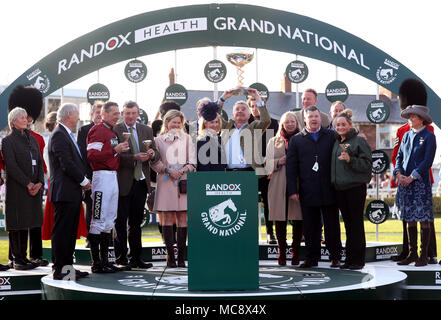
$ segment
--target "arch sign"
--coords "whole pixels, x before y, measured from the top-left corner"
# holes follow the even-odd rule
[[[27,70],[0,95],[0,112],[6,113],[8,96],[17,84],[34,85],[46,96],[77,79],[94,71],[118,62],[156,53],[179,49],[212,46],[233,46],[268,49],[300,55],[320,60],[341,67],[358,74],[396,93],[402,81],[407,78],[419,78],[406,67],[391,56],[359,38],[336,27],[302,15],[258,6],[235,4],[207,4],[178,7],[148,12],[124,19],[100,28],[70,42],[48,55]],[[428,105],[431,109],[431,116],[437,124],[441,123],[441,99],[426,85],[428,92]],[[0,127],[5,127],[7,117],[1,116]]]

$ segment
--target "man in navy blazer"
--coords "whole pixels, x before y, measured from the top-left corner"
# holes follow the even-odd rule
[[[86,177],[86,164],[82,157],[74,136],[79,118],[79,112],[76,104],[65,104],[58,109],[57,117],[58,125],[53,132],[48,144],[48,149],[51,177],[50,175],[51,186],[49,196],[54,205],[54,224],[52,236],[52,259],[54,272],[53,277],[56,280],[74,279],[77,277],[87,276],[87,272],[81,272],[72,268],[73,261],[79,217],[82,201],[83,190],[88,190],[91,186],[90,182]]]
[[[306,248],[306,260],[299,267],[306,268],[317,266],[321,255],[321,214],[323,219],[325,232],[326,246],[330,253],[331,267],[340,267],[341,246],[339,216],[333,188],[331,182],[331,156],[335,138],[334,132],[321,126],[320,112],[314,105],[305,109],[305,128],[299,133],[291,138],[288,149],[286,165],[287,187],[288,196],[301,204],[304,226],[304,232]]]

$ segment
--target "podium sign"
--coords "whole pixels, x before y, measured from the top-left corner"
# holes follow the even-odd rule
[[[258,202],[257,177],[254,172],[197,172],[188,174],[188,290],[257,290],[259,285],[258,268]]]

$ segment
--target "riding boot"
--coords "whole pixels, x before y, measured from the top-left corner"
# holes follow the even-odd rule
[[[391,259],[393,261],[398,262],[403,260],[408,256],[409,252],[408,231],[407,233],[407,224],[403,219],[402,223],[403,227],[403,248],[401,254],[397,256],[392,256]]]
[[[89,233],[87,237],[89,243],[91,259],[92,263],[91,268],[92,273],[103,273],[102,267],[102,263],[100,257],[100,247],[101,235],[99,234],[95,234]]]
[[[113,246],[112,239],[113,241],[112,234],[110,233],[101,233],[102,239],[100,250],[101,258],[103,266],[103,271],[105,266],[106,267],[110,269],[114,272],[121,271],[123,270],[113,263],[109,261],[108,257],[109,255],[109,248]],[[108,272],[111,273],[113,272]]]
[[[185,262],[186,248],[187,228],[188,227],[178,227],[177,230],[177,238],[178,258],[178,262],[177,266],[180,267],[184,268],[186,267]]]
[[[174,253],[174,243],[173,226],[163,226],[162,228],[164,240],[166,246],[167,256],[167,267],[172,268],[177,268]]]
[[[425,266],[428,264],[428,249],[430,240],[431,228],[429,227],[427,228],[421,228],[421,250],[419,259],[416,261],[415,265],[416,267]]]
[[[177,225],[175,224],[173,224],[173,243],[176,244],[177,244]]]
[[[292,228],[293,232],[292,249],[292,259],[291,264],[294,265],[299,265],[300,261],[300,256],[301,242],[303,231],[303,224],[302,220],[295,220],[294,219]]]
[[[436,257],[437,257],[436,235],[434,224],[434,222],[431,222],[430,225],[430,238],[428,250],[428,263],[431,264],[437,264],[438,262]]]
[[[286,251],[287,247],[286,240],[286,229],[287,225],[286,221],[276,221],[275,226],[279,252],[278,257],[278,263],[281,267],[286,265]]]
[[[109,252],[110,243],[111,235],[112,234],[108,233],[101,232],[100,237],[101,237],[100,248],[100,255],[103,273],[113,273],[116,271],[112,266],[110,263],[108,258]],[[116,267],[117,270],[120,271],[120,269]]]
[[[417,230],[417,226],[409,226],[409,224],[407,224],[407,229],[409,245],[409,251],[408,255],[405,259],[398,262],[396,263],[399,265],[408,265],[413,262],[416,262],[418,258],[418,254],[417,249],[418,251],[417,243],[417,239],[418,235]]]

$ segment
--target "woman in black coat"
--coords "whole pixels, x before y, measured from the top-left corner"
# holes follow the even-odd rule
[[[218,134],[221,127],[221,123],[220,114],[218,113],[219,107],[216,103],[211,102],[204,105],[201,109],[202,118],[197,141],[197,171],[225,171],[227,167],[227,164],[221,138]]]
[[[37,141],[34,137],[30,135],[27,129],[27,114],[24,109],[17,107],[10,111],[8,117],[8,121],[11,133],[2,140],[2,152],[4,159],[6,175],[6,180],[5,223],[6,229],[9,233],[9,242],[12,253],[14,270],[27,270],[37,267],[27,259],[27,249],[28,229],[42,226],[42,188],[44,181],[43,161],[39,150]]]

